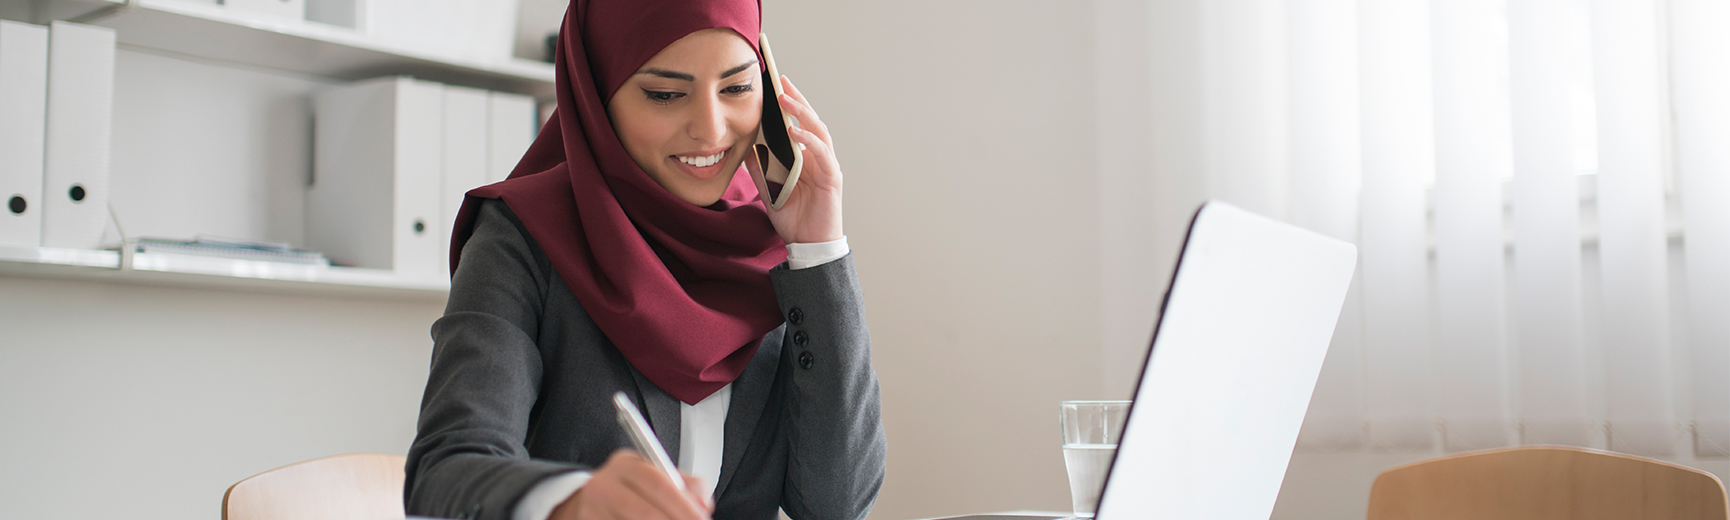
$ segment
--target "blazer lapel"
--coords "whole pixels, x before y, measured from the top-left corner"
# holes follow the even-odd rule
[[[734,382],[728,413],[724,423],[723,457],[714,496],[717,500],[723,494],[740,463],[766,406],[782,350],[782,342],[786,325],[784,324],[768,334],[751,362]]]
[[[650,381],[639,371],[631,366],[631,373],[639,389],[640,404],[645,412],[646,418],[672,462],[677,465],[680,456],[681,432],[681,414],[679,401]]]

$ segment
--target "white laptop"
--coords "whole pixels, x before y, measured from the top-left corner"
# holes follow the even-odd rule
[[[1218,202],[1208,202],[1194,217],[1175,273],[1096,514],[1098,520],[1152,519],[1265,520],[1270,517],[1355,268],[1357,251],[1353,245]]]
[[[1350,244],[1218,202],[1204,204],[1193,219],[1181,255],[1099,504],[1096,520],[1172,519],[1265,520],[1270,517],[1355,267],[1357,250]]]

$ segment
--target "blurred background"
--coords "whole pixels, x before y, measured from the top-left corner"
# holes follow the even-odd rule
[[[1019,509],[1066,510],[1069,502],[1057,420],[1058,400],[1129,398],[1189,216],[1204,199],[1222,200],[1359,244],[1360,265],[1273,517],[1281,519],[1362,519],[1372,478],[1385,468],[1451,452],[1524,444],[1573,444],[1655,457],[1730,477],[1730,146],[1730,2],[1719,0],[883,0],[868,2],[764,0],[764,22],[782,72],[796,81],[832,130],[846,177],[847,231],[864,289],[890,444],[889,475],[871,518],[907,519]],[[347,452],[407,452],[444,294],[434,281],[331,289],[315,282],[227,283],[202,275],[145,277],[45,267],[14,254],[0,268],[0,516],[23,518],[218,518],[223,490],[244,477],[297,461]],[[425,34],[400,34],[305,7],[306,21],[199,0],[143,0],[116,9],[105,0],[0,0],[0,18],[38,23],[62,18],[115,29],[110,206],[131,236],[219,235],[309,247],[307,180],[314,175],[315,93],[374,75],[398,74],[550,100],[551,66],[539,63],[568,3],[530,0],[469,16],[502,20],[511,45],[488,55],[435,47]]]

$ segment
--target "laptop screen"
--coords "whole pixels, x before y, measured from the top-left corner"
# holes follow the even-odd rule
[[[1269,519],[1355,267],[1357,253],[1353,245],[1212,201],[1201,208],[1192,221],[1097,512],[1098,519],[1190,518],[1260,520]]]

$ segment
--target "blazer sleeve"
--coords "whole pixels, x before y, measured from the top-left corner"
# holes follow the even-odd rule
[[[486,201],[476,220],[474,233],[463,249],[444,314],[431,328],[434,348],[415,438],[407,457],[405,491],[406,514],[448,518],[510,520],[516,503],[537,483],[554,475],[589,468],[531,459],[524,443],[542,380],[542,363],[536,339],[549,271],[519,223],[501,201]]]
[[[883,482],[886,465],[886,439],[881,420],[880,389],[871,361],[870,341],[863,313],[863,298],[850,253],[839,260],[806,269],[789,270],[785,264],[771,271],[771,278],[787,325],[780,371],[791,376],[782,380],[789,410],[784,416],[788,458],[782,505],[789,517],[799,520],[830,519],[862,519],[869,513]]]

